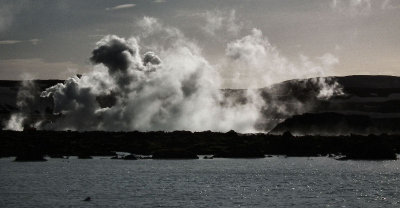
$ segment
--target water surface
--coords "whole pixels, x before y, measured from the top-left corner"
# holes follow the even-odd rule
[[[139,160],[135,161],[113,160],[98,157],[91,160],[67,159],[50,159],[46,162],[12,162],[13,158],[0,158],[0,207],[289,207],[293,206],[300,207],[400,207],[400,196],[399,161],[337,161],[333,159],[322,157],[316,158],[276,157],[261,159],[224,159],[202,160]],[[89,196],[93,199],[89,203],[82,200]]]

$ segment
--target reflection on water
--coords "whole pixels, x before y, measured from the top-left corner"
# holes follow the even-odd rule
[[[293,158],[273,157],[262,159],[224,159],[202,160],[143,160],[131,161],[96,158],[92,160],[64,159],[50,159],[46,162],[32,162],[24,163],[12,162],[13,158],[0,158],[0,207],[241,207],[266,207],[281,206],[314,207],[328,206],[335,207],[343,206],[350,207],[400,207],[400,194],[399,161],[382,161],[378,162],[358,161],[338,161],[328,158]],[[91,201],[83,201],[87,197],[91,197]]]

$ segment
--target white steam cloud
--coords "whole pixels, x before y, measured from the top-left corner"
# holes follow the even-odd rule
[[[318,58],[315,62],[303,56],[299,65],[290,62],[277,51],[263,36],[261,30],[253,29],[250,35],[228,43],[225,57],[218,66],[211,65],[203,55],[195,42],[186,38],[182,32],[176,28],[165,26],[152,17],[146,17],[138,23],[142,31],[139,36],[127,39],[112,35],[105,36],[97,44],[90,59],[94,65],[92,71],[79,77],[75,76],[42,92],[41,97],[54,100],[53,115],[57,118],[52,120],[36,119],[34,126],[39,129],[61,130],[148,131],[163,130],[167,131],[180,130],[200,131],[208,130],[225,132],[232,129],[241,132],[253,132],[264,130],[265,118],[269,116],[262,113],[275,108],[270,108],[257,89],[241,91],[242,99],[239,103],[236,98],[227,96],[221,89],[227,80],[238,85],[246,80],[255,83],[253,87],[266,86],[279,79],[286,80],[289,74],[297,78],[305,76],[319,76],[339,61],[331,53]],[[314,80],[317,84],[319,93],[316,97],[327,98],[341,91],[336,82],[328,82],[323,78]],[[13,114],[7,125],[8,129],[21,130],[25,121],[25,110],[17,114]],[[300,111],[298,109],[288,111],[280,109],[287,114]],[[28,96],[21,96],[18,100],[30,100]],[[143,49],[150,50],[142,53]]]
[[[238,22],[236,18],[236,11],[234,10],[228,11],[230,12],[217,10],[215,11],[209,11],[202,13],[196,14],[199,16],[204,18],[205,22],[205,24],[202,28],[205,32],[211,35],[216,35],[217,32],[220,32],[225,31],[232,35],[237,35],[243,27],[242,23]]]
[[[41,94],[45,97],[52,97],[54,101],[54,113],[62,115],[51,125],[42,126],[46,129],[99,130],[139,130],[143,131],[154,130],[173,130],[182,129],[196,131],[203,130],[226,131],[233,129],[244,132],[255,131],[254,124],[258,118],[260,108],[262,104],[256,95],[249,93],[247,105],[225,102],[220,91],[220,82],[217,72],[196,50],[191,49],[185,41],[181,40],[174,43],[172,47],[162,52],[163,60],[152,52],[148,52],[141,55],[137,39],[131,38],[127,40],[116,36],[107,36],[99,41],[91,59],[95,66],[94,71],[81,77],[72,77],[63,84],[59,84],[48,89]],[[98,97],[105,97],[114,102],[107,106],[99,106]]]
[[[29,122],[30,117],[27,115],[31,115],[34,114],[33,109],[37,107],[37,96],[38,90],[36,86],[33,81],[27,80],[25,80],[20,87],[17,96],[17,101],[16,106],[18,107],[19,111],[19,112],[12,114],[8,122],[6,123],[5,128],[7,130],[12,130],[21,131],[23,130],[25,125],[29,124],[30,120]]]
[[[264,37],[261,31],[257,29],[253,29],[251,34],[237,40],[228,43],[226,50],[226,59],[221,67],[224,76],[228,86],[243,88],[260,88],[279,82],[290,79],[302,79],[312,77],[318,77],[325,76],[339,61],[335,56],[329,53],[326,54],[313,60],[301,54],[299,62],[292,62],[280,54],[278,50]]]

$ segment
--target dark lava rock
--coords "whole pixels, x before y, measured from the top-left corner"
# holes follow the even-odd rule
[[[138,159],[135,155],[129,154],[131,155],[127,155],[122,158],[122,159],[127,160],[137,160]]]
[[[203,159],[214,159],[214,157],[212,156],[204,156]]]
[[[360,145],[359,146],[353,149],[347,153],[346,152],[344,157],[341,157],[336,160],[396,160],[397,158],[396,154],[393,148],[388,145],[384,144],[374,143],[376,144],[370,143],[366,144]]]
[[[78,155],[78,159],[93,159],[92,156],[88,155]]]
[[[37,153],[24,153],[17,155],[17,156],[15,160],[17,162],[33,162],[48,161],[44,158],[43,154]]]
[[[136,160],[139,158],[134,155],[130,154],[131,155],[121,156],[116,155],[110,158],[112,159],[116,159],[129,160]]]
[[[183,150],[161,150],[153,153],[153,159],[199,159],[197,155],[187,151]]]
[[[60,154],[52,154],[48,155],[50,158],[64,159],[64,156]]]
[[[229,130],[231,131],[226,132],[226,135],[231,137],[235,137],[238,136],[238,133],[233,130]]]
[[[139,159],[152,159],[152,157],[150,156],[135,156]]]
[[[275,135],[281,134],[284,132],[289,131],[298,135],[321,135],[330,136],[356,134],[365,135],[369,133],[377,134],[388,133],[399,133],[400,118],[392,117],[394,118],[376,118],[366,115],[356,115],[333,112],[322,112],[320,113],[307,113],[300,115],[295,115],[276,125],[269,133]],[[385,108],[384,106],[390,104],[380,103],[382,104],[372,103],[367,103],[360,106],[354,106],[354,110],[362,107],[363,106],[373,106],[370,108],[377,108],[375,112],[385,111],[385,109],[394,108],[394,106]],[[386,102],[389,103],[396,103],[398,106],[398,101]]]
[[[263,152],[257,150],[247,149],[239,149],[241,150],[235,149],[237,150],[228,150],[222,151],[214,155],[215,158],[264,158],[265,156]]]

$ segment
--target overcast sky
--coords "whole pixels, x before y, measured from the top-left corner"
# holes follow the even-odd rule
[[[318,57],[328,53],[337,58],[338,62],[328,75],[375,74],[400,75],[400,0],[225,0],[72,0],[46,0],[34,1],[12,0],[0,0],[0,79],[21,79],[28,74],[32,77],[40,79],[49,79],[53,78],[64,79],[75,73],[83,73],[91,69],[89,58],[97,41],[107,34],[115,34],[122,37],[137,36],[144,31],[138,30],[138,22],[145,17],[154,17],[165,25],[178,29],[189,39],[196,43],[210,63],[217,64],[221,57],[226,55],[226,47],[228,43],[241,38],[252,33],[253,28],[260,30],[262,34],[279,53],[290,60],[296,60],[299,56]]]

